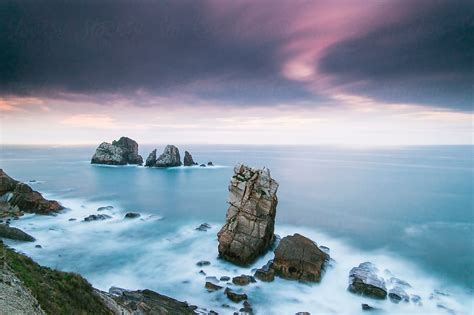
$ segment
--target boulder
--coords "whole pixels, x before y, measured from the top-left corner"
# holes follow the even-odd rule
[[[272,245],[274,238],[274,225],[277,205],[278,201],[277,196],[278,183],[272,178],[268,169],[255,169],[244,165],[238,164],[234,169],[234,175],[231,180],[229,186],[229,207],[227,211],[225,224],[218,233],[218,238],[219,244],[218,249],[220,257],[232,262],[243,265],[252,263],[258,256],[266,252]]]
[[[0,224],[0,238],[5,238],[22,241],[34,242],[35,238],[21,230],[17,228],[8,226],[9,225],[4,224]]]
[[[28,185],[15,180],[10,177],[0,168],[0,197],[13,209],[17,209],[20,211],[41,214],[49,214],[57,212],[63,209],[63,208],[57,201],[45,199],[39,192],[35,191]]]
[[[180,155],[179,150],[176,146],[172,145],[167,145],[165,148],[164,152],[157,158],[153,166],[156,167],[168,167],[181,166],[182,164],[180,159]]]
[[[197,165],[197,163],[195,163],[193,159],[191,154],[187,151],[185,151],[185,155],[183,161],[184,166],[190,166]]]
[[[229,299],[234,302],[238,303],[244,300],[247,300],[248,298],[246,294],[244,293],[238,293],[228,288],[226,288],[224,292]]]
[[[283,278],[313,282],[320,282],[324,265],[329,259],[329,255],[319,249],[319,247],[311,240],[299,234],[295,234],[292,236],[285,236],[280,242],[275,252],[275,257],[273,261],[273,267],[275,270],[275,274]]]
[[[143,163],[143,159],[138,153],[138,146],[137,142],[129,138],[125,137],[121,137],[118,141],[115,140],[111,143],[103,142],[97,147],[96,151],[91,160],[91,164],[121,165],[131,164],[142,165]]]
[[[215,284],[211,282],[207,281],[205,284],[205,288],[210,292],[216,291],[221,289],[224,287]]]
[[[254,277],[246,275],[241,275],[233,278],[232,277],[232,282],[236,285],[244,286],[249,284],[251,283],[255,283],[256,281]]]
[[[349,285],[348,290],[353,293],[361,295],[378,299],[385,299],[387,296],[387,291],[384,279],[376,274],[378,270],[372,263],[367,262],[361,264],[357,267],[352,268],[349,275]]]
[[[146,160],[146,162],[145,166],[149,167],[153,167],[155,165],[157,156],[157,149],[154,149],[149,155]]]
[[[85,218],[84,217],[84,222],[100,221],[108,219],[112,218],[111,217],[111,216],[104,214],[93,214],[91,215],[90,215]]]
[[[269,282],[273,281],[275,277],[275,272],[273,266],[273,260],[270,260],[268,263],[261,268],[257,269],[254,274],[254,277],[260,280],[260,281]]]

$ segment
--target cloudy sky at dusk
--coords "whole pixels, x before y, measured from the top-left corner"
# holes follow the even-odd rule
[[[0,143],[73,144],[96,143],[126,135],[142,143],[343,144],[472,144],[474,27],[474,1],[408,1],[324,1],[242,0],[238,1],[66,0],[14,1],[5,0],[0,2]]]

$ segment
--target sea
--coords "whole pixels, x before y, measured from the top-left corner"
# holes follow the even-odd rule
[[[327,267],[320,283],[311,284],[279,279],[270,283],[258,282],[241,288],[220,280],[219,285],[246,293],[256,314],[294,314],[301,311],[316,314],[364,314],[361,304],[368,304],[388,314],[474,314],[474,269],[473,146],[402,146],[398,147],[200,145],[179,145],[182,157],[187,149],[198,163],[214,162],[214,167],[178,167],[163,169],[138,166],[102,166],[89,164],[96,146],[4,146],[0,154],[0,167],[13,178],[25,182],[48,198],[57,200],[67,209],[55,216],[26,215],[11,223],[38,239],[35,243],[6,241],[8,245],[49,267],[81,274],[96,288],[107,291],[112,286],[133,290],[149,289],[221,314],[233,314],[243,306],[229,301],[222,291],[207,292],[204,286],[206,278],[251,274],[274,256],[270,251],[250,266],[239,267],[218,258],[217,232],[224,223],[227,208],[228,186],[235,165],[241,163],[255,167],[267,167],[279,185],[275,233],[281,237],[299,233],[330,249],[331,265]],[[390,288],[390,277],[396,277],[409,283],[407,294],[421,296],[421,304],[375,300],[347,292],[349,270],[365,261],[374,262]],[[163,151],[164,145],[143,145],[138,149],[145,160],[153,148]],[[99,213],[111,216],[107,221],[83,222],[88,215]],[[137,212],[142,215],[136,219],[124,219],[127,212]],[[203,222],[212,226],[208,231],[195,230]],[[195,264],[203,260],[211,262],[209,266],[200,267]],[[112,206],[108,210],[96,211],[103,206]]]

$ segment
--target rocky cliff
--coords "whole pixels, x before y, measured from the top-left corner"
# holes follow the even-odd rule
[[[267,168],[259,169],[255,169],[244,165],[238,164],[234,169],[234,175],[231,180],[229,186],[229,206],[226,217],[226,222],[218,234],[218,238],[219,244],[218,249],[220,256],[232,262],[239,264],[248,264],[252,262],[261,254],[268,250],[272,244],[274,237],[274,225],[278,200],[276,195],[279,184],[271,177],[270,172]]]
[[[27,212],[41,214],[50,214],[62,210],[63,208],[57,201],[45,199],[39,192],[35,191],[28,185],[15,180],[10,177],[0,168],[0,198],[2,204],[0,208],[0,218],[5,210],[6,215],[13,215],[18,216],[23,214],[23,212]]]
[[[92,165],[93,164],[120,165],[132,164],[141,165],[143,164],[143,159],[138,153],[138,146],[137,142],[129,138],[125,137],[121,137],[119,140],[115,140],[111,143],[104,142],[99,145],[96,151],[91,160]]]

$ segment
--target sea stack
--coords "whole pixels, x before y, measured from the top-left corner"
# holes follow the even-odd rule
[[[184,166],[190,166],[197,165],[197,163],[195,163],[191,154],[187,151],[185,151],[185,154],[183,162]]]
[[[244,265],[251,263],[260,255],[266,252],[272,244],[274,239],[274,225],[278,200],[276,193],[279,185],[275,180],[271,178],[270,172],[267,168],[259,169],[255,169],[241,164],[237,164],[234,169],[234,175],[231,180],[229,186],[229,206],[226,217],[226,222],[219,232],[218,237],[219,244],[218,249],[220,256],[225,259],[237,264]]]
[[[142,165],[143,163],[143,159],[138,153],[138,146],[137,142],[129,138],[125,137],[121,137],[118,141],[114,141],[111,143],[104,142],[99,145],[96,151],[91,160],[91,164],[121,165],[131,164]]]
[[[146,166],[153,167],[169,167],[180,166],[182,165],[180,157],[179,149],[173,145],[167,145],[163,153],[156,159],[156,149],[150,153],[149,157],[148,157],[146,162]]]

